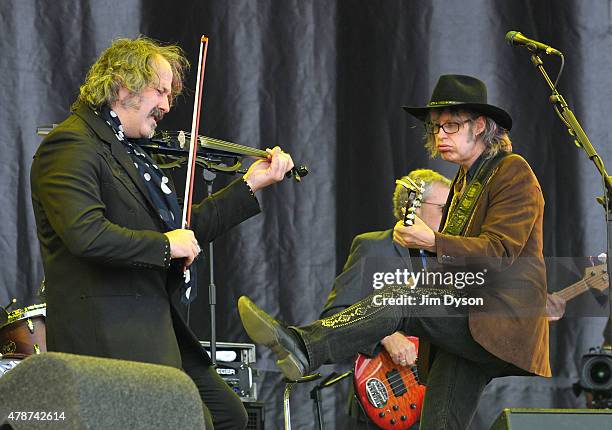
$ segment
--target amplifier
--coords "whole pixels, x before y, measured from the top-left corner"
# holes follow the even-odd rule
[[[247,426],[244,430],[265,430],[264,420],[265,418],[264,404],[257,402],[247,402],[243,403],[248,415],[248,419]]]
[[[221,377],[240,398],[244,402],[257,402],[257,384],[254,377],[258,376],[257,370],[252,367],[256,360],[255,345],[244,343],[216,342],[216,371]],[[206,341],[201,341],[200,343],[210,358],[210,342]]]

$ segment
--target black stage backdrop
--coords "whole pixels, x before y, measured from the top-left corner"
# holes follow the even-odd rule
[[[568,60],[559,86],[605,161],[612,163],[610,144],[612,13],[610,0],[530,0],[338,1],[287,0],[147,1],[143,0],[65,1],[4,0],[0,1],[0,101],[0,136],[2,155],[0,182],[1,304],[16,296],[19,308],[40,302],[35,293],[43,277],[29,193],[29,166],[40,139],[36,134],[36,126],[63,120],[91,63],[114,38],[142,35],[181,45],[195,63],[201,33],[210,37],[204,94],[202,131],[208,135],[260,148],[281,145],[299,163],[308,164],[312,173],[300,184],[287,181],[262,192],[259,198],[265,212],[222,237],[215,244],[218,293],[218,339],[226,341],[247,341],[234,306],[239,295],[248,294],[263,308],[285,320],[301,324],[316,317],[347,254],[352,236],[365,231],[390,228],[392,221],[390,198],[396,178],[417,167],[432,167],[452,176],[455,169],[447,163],[429,160],[421,145],[422,128],[399,108],[404,104],[425,104],[439,73],[461,73],[479,76],[488,84],[490,101],[508,109],[516,122],[512,134],[515,151],[527,157],[541,182],[547,203],[545,217],[545,255],[550,256],[595,256],[605,248],[605,224],[594,196],[601,194],[601,181],[588,159],[573,143],[549,105],[549,89],[530,63],[528,51],[505,45],[504,34],[515,29],[564,51]],[[502,378],[489,385],[472,428],[485,430],[503,407],[581,407],[585,401],[571,392],[580,356],[590,346],[601,343],[602,318],[566,318],[551,327],[551,356],[555,378]],[[282,381],[267,350],[260,349],[257,363],[262,372],[259,397],[266,403],[267,428],[282,428]],[[311,385],[297,387],[292,398],[294,428],[312,428],[314,420],[308,395]],[[345,428],[343,388],[325,393],[326,428]],[[200,294],[191,309],[191,325],[204,339],[208,334],[206,281],[202,264]],[[161,126],[167,130],[189,129],[193,91],[187,93]],[[560,289],[580,274],[575,271],[550,283],[550,290]],[[557,74],[559,59],[546,56],[545,64],[551,76]],[[187,87],[194,87],[195,67],[187,77]],[[230,179],[220,178],[217,188]]]

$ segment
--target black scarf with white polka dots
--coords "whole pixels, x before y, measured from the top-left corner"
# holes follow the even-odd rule
[[[124,136],[123,129],[119,118],[115,112],[108,107],[103,107],[98,114],[111,127],[119,141],[124,145],[143,181],[154,204],[162,220],[167,227],[168,231],[181,228],[181,212],[178,203],[176,194],[168,185],[169,179],[161,170],[150,156],[143,150],[139,146],[136,140],[128,138]]]

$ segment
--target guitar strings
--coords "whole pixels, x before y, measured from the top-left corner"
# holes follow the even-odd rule
[[[403,385],[407,388],[411,388],[420,385],[416,380],[407,384],[404,380],[400,381],[397,379],[393,381],[389,381],[389,387],[393,389],[399,387]]]
[[[573,285],[559,292],[553,293],[563,298],[567,301],[586,291],[592,287],[588,286],[591,285],[597,289],[603,291],[608,283],[606,276],[602,276],[597,275],[597,279],[593,280],[590,278],[581,280],[577,282]],[[605,274],[605,272],[601,274],[601,275]]]
[[[418,371],[415,369],[407,369],[403,370],[398,370],[396,374],[394,374],[386,379],[388,382],[388,386],[392,389],[399,387],[403,385],[408,389],[422,384],[418,384]],[[403,379],[403,375],[407,377],[412,376],[413,382],[412,381],[407,384]]]

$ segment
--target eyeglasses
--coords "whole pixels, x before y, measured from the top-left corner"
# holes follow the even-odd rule
[[[460,122],[447,122],[443,124],[439,124],[430,122],[425,122],[425,127],[426,133],[435,135],[438,134],[440,129],[443,129],[446,134],[453,134],[458,132],[460,128],[464,123],[472,121],[472,118],[470,118]]]

